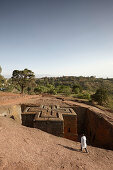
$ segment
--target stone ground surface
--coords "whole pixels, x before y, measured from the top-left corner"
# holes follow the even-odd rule
[[[89,153],[88,154],[84,152],[80,152],[80,143],[72,141],[62,138],[54,136],[40,130],[25,127],[18,124],[13,120],[9,118],[4,117],[0,117],[0,170],[46,170],[44,169],[51,170],[58,170],[62,169],[69,170],[74,170],[78,169],[83,170],[81,169],[90,170],[112,170],[113,168],[113,151],[88,146]]]
[[[89,153],[88,154],[84,152],[80,152],[80,143],[72,141],[62,138],[54,136],[40,130],[25,127],[17,123],[13,120],[9,118],[4,117],[0,117],[0,170],[54,170],[58,170],[62,169],[67,170],[113,170],[113,151],[109,150],[102,149],[94,147],[88,146]],[[73,105],[75,103],[67,103],[67,101],[63,102],[54,98],[37,96],[25,96],[17,95],[9,93],[0,93],[0,105],[8,105],[24,103],[39,104],[55,104],[65,106],[69,104]]]

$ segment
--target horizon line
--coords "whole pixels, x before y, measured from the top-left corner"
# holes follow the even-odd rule
[[[61,77],[92,77],[106,79],[112,79],[113,77],[105,77],[93,75],[89,75],[85,76],[81,75],[57,75],[43,74],[35,74],[35,78],[42,78],[47,77],[48,78]],[[13,76],[6,74],[0,74],[5,78],[10,78]]]

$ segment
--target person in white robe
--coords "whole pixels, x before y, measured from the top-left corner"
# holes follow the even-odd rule
[[[83,134],[81,138],[81,152],[84,148],[87,153],[88,153],[87,148],[86,140],[86,136]]]

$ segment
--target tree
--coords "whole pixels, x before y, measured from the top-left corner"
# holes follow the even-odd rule
[[[72,88],[72,91],[76,94],[78,94],[80,92],[81,94],[82,90],[82,87],[79,85],[74,84]]]
[[[32,88],[28,86],[27,89],[28,94],[30,94],[31,89]]]
[[[0,75],[2,71],[1,65],[0,68]]]
[[[23,70],[14,70],[12,76],[12,81],[16,88],[16,86],[19,86],[22,94],[24,93],[24,89],[30,86],[31,86],[32,82],[33,84],[35,80],[35,75],[34,74],[31,70],[25,69]]]
[[[48,83],[47,88],[48,88],[47,93],[51,94],[55,94],[53,95],[57,94],[56,90],[54,86],[55,85],[49,84]]]
[[[96,103],[97,101],[99,105],[103,105],[103,103],[104,103],[108,100],[108,96],[107,91],[105,88],[101,88],[97,89],[96,93],[91,96],[92,100],[96,101]]]
[[[44,92],[43,91],[41,87],[39,86],[38,86],[35,88],[34,89],[35,94],[40,93]]]
[[[57,86],[57,91],[58,93],[62,93],[66,95],[66,96],[70,95],[72,91],[71,87],[63,85],[59,85],[61,86]]]
[[[1,65],[0,67],[0,90],[4,91],[6,88],[5,87],[6,83],[6,79],[1,75],[2,69]]]

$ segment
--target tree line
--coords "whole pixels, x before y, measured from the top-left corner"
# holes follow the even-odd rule
[[[85,77],[79,76],[81,77],[70,76],[56,77],[52,77],[36,78],[34,72],[28,69],[20,70],[14,70],[10,79],[6,79],[1,75],[2,69],[0,66],[0,90],[5,91],[9,91],[17,93],[21,93],[21,94],[25,93],[30,94],[41,94],[46,93],[56,95],[61,94],[59,95],[71,96],[76,98],[85,99],[91,101],[95,101],[100,105],[102,105],[108,101],[108,97],[109,95],[112,99],[113,97],[113,79],[108,79],[110,78],[105,79],[101,78],[97,78],[93,76],[89,77]]]

